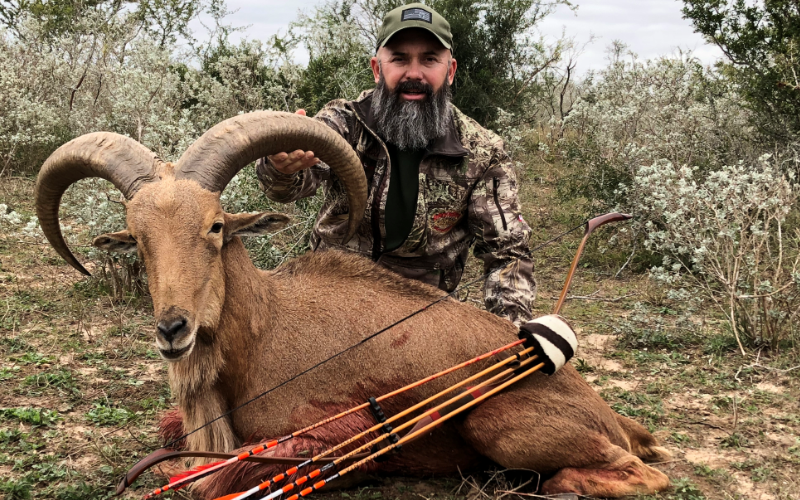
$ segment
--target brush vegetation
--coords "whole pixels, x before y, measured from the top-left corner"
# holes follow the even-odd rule
[[[524,217],[534,225],[532,248],[595,214],[615,210],[634,213],[633,224],[604,228],[591,241],[565,312],[579,332],[582,347],[573,363],[615,410],[646,425],[680,460],[658,466],[673,479],[674,488],[659,499],[796,498],[800,468],[799,370],[800,243],[797,176],[800,170],[797,6],[788,2],[684,1],[684,13],[698,31],[722,48],[727,58],[714,67],[704,67],[689,52],[643,61],[620,43],[610,45],[605,69],[576,79],[580,48],[568,36],[548,43],[537,34],[537,25],[556,8],[571,8],[565,0],[430,0],[430,4],[452,22],[458,68],[453,100],[464,112],[501,134],[517,165]],[[84,279],[69,269],[44,241],[30,200],[37,168],[57,146],[84,133],[105,129],[129,136],[171,161],[209,127],[235,114],[262,109],[316,111],[332,98],[353,98],[373,84],[368,64],[382,14],[402,3],[395,0],[342,0],[318,4],[272,39],[233,42],[225,4],[218,0],[53,0],[12,0],[0,3],[0,367],[0,494],[8,498],[108,498],[119,473],[158,444],[156,420],[171,405],[165,371],[153,348],[146,273],[135,256],[108,255],[87,245],[93,236],[125,227],[119,193],[103,180],[84,180],[69,189],[62,204],[62,225],[69,244],[95,276]],[[270,269],[305,251],[320,199],[312,198],[287,205],[273,204],[262,195],[251,166],[231,181],[222,199],[229,212],[271,210],[289,214],[294,222],[279,233],[246,242],[255,263]],[[330,498],[516,497],[534,492],[537,480],[497,471],[458,480],[384,479],[357,490],[326,494]],[[569,236],[537,252],[538,313],[549,313],[578,242]],[[145,475],[130,499],[159,484],[154,475]],[[480,307],[478,286],[461,292],[460,299]],[[202,12],[211,22],[200,33],[188,27]],[[471,261],[465,279],[480,275],[479,265]],[[296,52],[306,52],[308,64],[297,64]]]

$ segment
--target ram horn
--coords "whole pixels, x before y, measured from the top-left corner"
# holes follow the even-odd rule
[[[343,138],[322,122],[298,115],[284,112],[258,111],[231,118],[220,123],[209,130],[186,150],[178,162],[176,178],[192,179],[211,192],[221,192],[238,172],[248,164],[260,158],[282,152],[289,152],[299,149],[310,151],[328,165],[344,186],[349,204],[349,215],[348,228],[344,241],[348,241],[355,233],[364,215],[367,202],[367,183],[363,168],[353,149]]]
[[[58,214],[62,195],[71,184],[84,178],[99,177],[110,181],[129,200],[143,185],[157,180],[156,172],[161,160],[145,146],[130,138],[118,134],[106,132],[98,132],[84,135],[65,144],[56,150],[44,163],[39,173],[35,188],[35,201],[36,211],[43,233],[59,255],[80,272],[86,275],[91,275],[75,257],[68,247],[61,232]]]

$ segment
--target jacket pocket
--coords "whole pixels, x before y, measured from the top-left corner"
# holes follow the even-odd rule
[[[467,205],[470,192],[470,188],[472,184],[468,179],[458,180],[449,177],[445,178],[440,178],[430,175],[425,175],[425,198],[429,207],[436,208],[443,208],[448,207],[453,209],[462,211]]]

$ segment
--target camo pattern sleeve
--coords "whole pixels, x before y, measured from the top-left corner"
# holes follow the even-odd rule
[[[330,169],[323,161],[311,168],[290,174],[281,173],[267,157],[257,160],[256,171],[261,188],[269,199],[282,203],[289,203],[315,194],[321,183],[330,179]],[[348,139],[348,116],[352,113],[344,107],[345,100],[334,100],[321,109],[314,117],[332,128],[346,139]]]
[[[512,162],[504,150],[502,140],[491,132],[486,145],[491,160],[485,174],[477,184],[473,192],[470,207],[470,226],[476,241],[473,254],[484,261],[484,272],[491,273],[484,284],[484,297],[486,309],[499,316],[507,319],[518,326],[532,319],[531,307],[536,293],[536,285],[533,275],[533,264],[529,246],[531,230],[522,217],[518,198],[516,177]]]

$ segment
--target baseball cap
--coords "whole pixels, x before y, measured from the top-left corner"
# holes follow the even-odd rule
[[[427,30],[435,36],[445,48],[452,50],[452,36],[449,23],[439,14],[429,7],[421,3],[412,3],[395,8],[384,17],[383,22],[377,34],[377,49],[383,47],[389,40],[393,36],[400,31],[409,28],[419,28]]]

